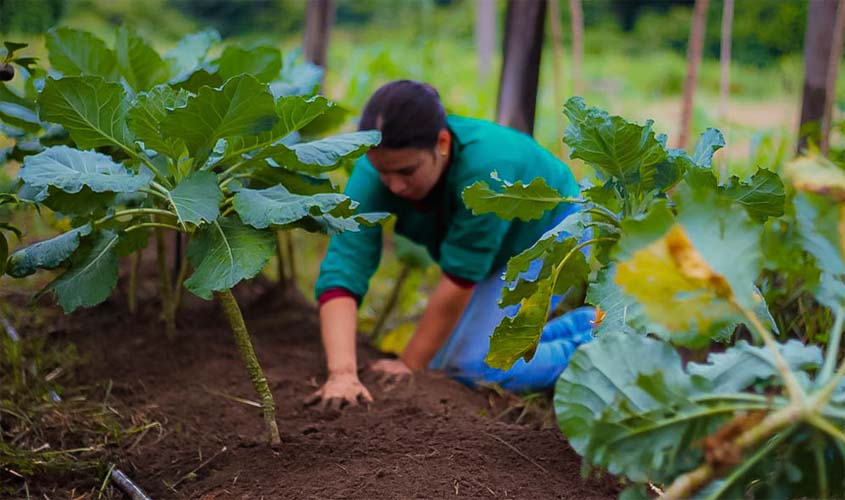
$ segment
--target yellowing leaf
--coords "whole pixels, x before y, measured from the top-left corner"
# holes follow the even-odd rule
[[[827,159],[819,156],[798,157],[786,166],[786,174],[791,179],[794,186],[798,190],[824,196],[839,202],[845,202],[845,172]]]
[[[671,332],[685,333],[696,330],[701,336],[736,320],[734,309],[727,301],[732,298],[732,291],[726,279],[714,271],[692,244],[681,225],[674,225],[663,237],[632,254],[631,258],[619,263],[616,275],[616,283],[628,294],[636,298],[643,306],[647,315],[654,321],[663,325]]]

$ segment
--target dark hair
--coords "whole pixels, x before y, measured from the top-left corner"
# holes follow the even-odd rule
[[[408,80],[398,80],[383,85],[371,96],[364,108],[359,124],[359,130],[381,130],[382,140],[379,147],[390,148],[414,148],[427,149],[436,147],[439,132],[446,127],[446,114],[436,89],[425,83]]]

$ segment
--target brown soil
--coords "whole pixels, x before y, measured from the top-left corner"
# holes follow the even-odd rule
[[[243,285],[236,290],[261,361],[278,405],[278,421],[284,444],[274,450],[265,444],[262,421],[258,409],[230,398],[256,399],[222,313],[216,305],[187,295],[180,313],[178,338],[171,342],[164,341],[152,280],[145,280],[140,311],[135,318],[128,316],[121,291],[100,307],[76,313],[64,321],[66,334],[90,360],[76,375],[81,384],[111,379],[113,396],[128,408],[139,410],[162,424],[134,445],[115,452],[110,459],[153,498],[247,499],[306,498],[570,498],[575,499],[615,497],[619,490],[616,479],[581,479],[581,460],[556,429],[508,422],[491,417],[489,397],[436,374],[419,374],[412,383],[386,389],[365,374],[364,378],[376,400],[374,405],[324,413],[303,406],[302,401],[326,377],[315,310],[300,299],[259,284]],[[362,343],[358,352],[362,364],[378,355]]]

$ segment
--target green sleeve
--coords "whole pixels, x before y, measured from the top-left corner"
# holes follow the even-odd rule
[[[503,241],[511,225],[511,221],[506,221],[493,214],[475,215],[468,209],[460,197],[457,201],[458,206],[453,218],[450,222],[446,236],[440,247],[440,257],[439,264],[444,273],[478,283],[486,278],[493,270],[494,261],[502,246]],[[487,177],[470,176],[459,181],[459,185],[463,186],[459,191],[478,180],[489,180],[489,170],[483,169]]]
[[[324,291],[334,288],[343,288],[355,295],[359,302],[367,292],[370,279],[378,267],[382,249],[382,231],[380,225],[374,227],[364,228],[357,232],[345,232],[331,237],[326,256],[321,265],[314,292],[317,299]],[[377,175],[366,162],[364,158],[356,163],[345,190],[345,194],[358,203],[358,212],[370,212],[387,211],[383,187]]]

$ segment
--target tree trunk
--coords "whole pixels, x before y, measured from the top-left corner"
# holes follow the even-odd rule
[[[503,49],[503,57],[497,111],[497,121],[502,124],[522,131],[529,134],[533,134],[537,93],[543,37],[546,0],[509,0],[507,8]]]
[[[237,348],[246,367],[255,390],[261,399],[263,417],[268,431],[270,445],[276,445],[281,443],[280,436],[276,420],[274,399],[263,371],[256,356],[252,343],[239,306],[230,289],[216,294],[219,301],[230,324]]]
[[[552,35],[553,55],[553,80],[555,107],[558,110],[562,108],[565,98],[565,92],[563,86],[562,66],[563,62],[563,49],[562,30],[560,16],[559,0],[549,0],[549,22]],[[559,155],[563,158],[564,154],[564,149],[562,139],[564,132],[564,122],[562,113],[556,113],[556,117],[558,144]]]
[[[307,0],[305,27],[304,44],[304,51],[305,59],[310,62],[321,67],[325,68],[327,61],[327,52],[329,43],[330,29],[334,21],[335,11],[335,4],[334,0]]]
[[[572,35],[572,63],[573,87],[575,95],[583,95],[584,89],[582,66],[584,47],[583,49],[584,27],[583,12],[581,0],[569,0]]]
[[[687,74],[684,85],[681,119],[678,143],[678,148],[686,148],[689,136],[694,102],[694,93],[697,81],[697,76],[702,57],[708,0],[696,0],[693,14],[692,27],[688,47],[688,59]]]
[[[722,120],[726,120],[727,114],[730,80],[731,49],[732,41],[732,28],[734,8],[734,0],[724,0],[721,29],[720,71],[720,90],[719,115]]]
[[[820,127],[826,107],[826,89],[831,51],[833,44],[838,1],[830,0],[809,0],[808,13],[804,50],[805,69],[798,146],[799,153],[806,148],[809,138],[818,144],[820,136]],[[817,124],[812,132],[808,134],[808,125]]]
[[[829,150],[829,140],[836,89],[836,84],[842,52],[843,34],[843,28],[845,28],[845,1],[839,0],[837,10],[833,41],[829,59],[825,91],[825,105],[821,129],[820,148],[823,155],[827,155]]]
[[[492,62],[496,47],[497,41],[496,4],[496,0],[477,0],[476,7],[476,15],[475,36],[478,59],[479,79],[484,80],[489,76],[492,68]]]
[[[128,295],[128,305],[129,313],[132,315],[136,314],[137,310],[137,299],[138,277],[142,260],[142,249],[140,249],[131,255],[130,262],[130,270],[128,288],[129,286]]]

